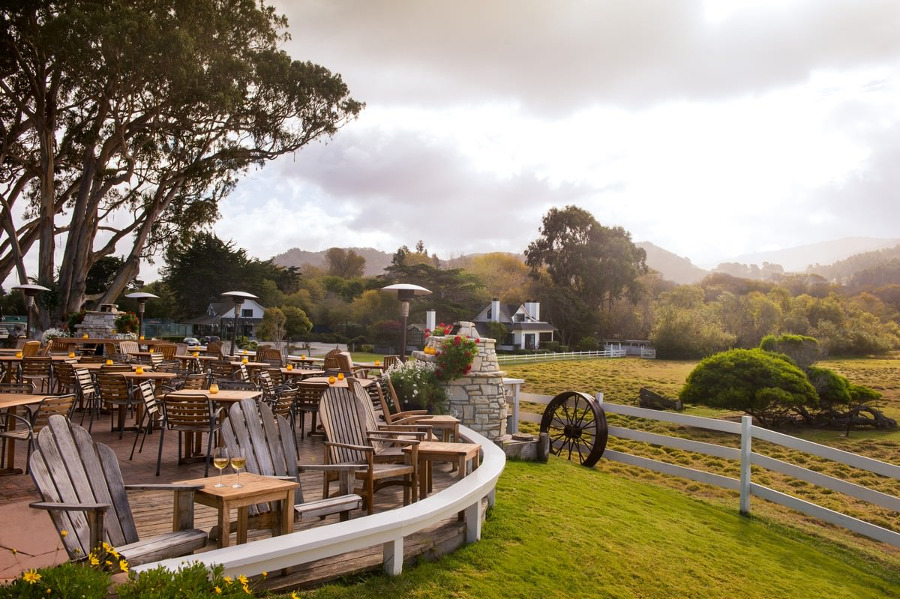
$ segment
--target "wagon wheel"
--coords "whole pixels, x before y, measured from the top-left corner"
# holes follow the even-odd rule
[[[604,410],[594,398],[584,393],[572,391],[566,391],[553,398],[547,406],[542,417],[540,431],[549,435],[550,452],[571,459],[575,453],[581,464],[588,467],[594,466],[603,454],[607,443],[608,435],[607,423]]]

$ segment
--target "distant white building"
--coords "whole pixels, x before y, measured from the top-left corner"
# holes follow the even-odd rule
[[[479,333],[485,336],[489,336],[488,322],[498,322],[504,324],[508,333],[506,339],[497,339],[498,349],[537,349],[544,343],[554,340],[555,328],[551,323],[540,320],[540,303],[534,300],[528,300],[523,304],[503,304],[495,297],[473,320]]]
[[[210,334],[214,332],[220,335],[224,338],[229,336],[235,317],[235,304],[231,301],[225,302],[214,302],[209,304],[205,315],[188,321],[188,324],[194,325],[195,333],[199,335]],[[238,336],[255,337],[255,327],[261,323],[265,308],[255,300],[247,298],[240,307]]]

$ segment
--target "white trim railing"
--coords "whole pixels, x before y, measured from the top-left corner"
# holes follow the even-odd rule
[[[894,511],[900,511],[900,497],[884,493],[752,451],[752,440],[756,439],[800,451],[900,481],[900,466],[844,451],[752,425],[752,417],[744,416],[740,423],[603,402],[602,393],[598,393],[597,398],[607,413],[616,414],[739,435],[742,441],[739,449],[617,426],[608,426],[610,436],[698,453],[724,459],[740,461],[741,478],[737,479],[609,449],[604,450],[603,458],[740,492],[740,512],[750,513],[750,498],[754,495],[857,533],[900,548],[900,533],[893,531],[752,482],[750,466],[755,465]],[[553,397],[520,392],[516,395],[523,401],[547,404]],[[520,419],[524,422],[540,423],[541,414],[521,412]]]
[[[626,357],[626,349],[613,347],[608,349],[591,351],[554,352],[550,352],[527,354],[498,354],[497,357],[498,364],[523,364],[563,360],[574,360],[608,358],[622,358]]]
[[[496,483],[505,466],[506,457],[502,449],[488,439],[466,427],[460,426],[460,436],[470,442],[482,444],[482,460],[480,466],[461,480],[425,499],[397,509],[355,519],[180,558],[164,560],[133,567],[132,571],[139,573],[160,566],[174,571],[183,565],[200,561],[209,567],[216,565],[224,565],[224,574],[230,576],[253,576],[377,545],[383,546],[383,570],[392,576],[402,572],[404,538],[463,511],[466,528],[466,543],[481,539],[481,500],[487,496],[489,505],[493,505]]]

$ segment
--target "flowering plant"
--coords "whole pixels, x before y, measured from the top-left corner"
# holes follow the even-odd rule
[[[429,329],[426,329],[425,334],[426,338],[432,335],[437,336],[443,336],[450,335],[453,329],[453,325],[448,325],[441,323],[435,327],[433,331]]]
[[[56,328],[49,328],[43,332],[41,339],[42,343],[45,343],[52,339],[58,338],[67,337],[66,331]]]
[[[441,413],[445,410],[447,401],[447,392],[436,374],[435,364],[416,360],[410,360],[406,362],[396,363],[387,369],[384,376],[389,377],[400,401],[403,411],[415,409],[425,409],[432,413]]]
[[[140,324],[137,315],[132,312],[123,312],[116,317],[114,323],[118,332],[130,333],[138,330]]]
[[[443,381],[449,381],[469,373],[474,359],[478,352],[477,345],[480,339],[473,340],[466,336],[457,335],[453,337],[445,339],[440,345],[436,353],[436,376]]]

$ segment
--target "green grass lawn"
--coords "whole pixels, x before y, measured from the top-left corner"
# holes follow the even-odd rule
[[[833,598],[900,597],[900,559],[897,555],[873,556],[846,544],[828,542],[765,518],[740,516],[734,507],[702,501],[678,491],[579,466],[553,457],[548,464],[509,462],[497,486],[497,503],[484,526],[483,539],[435,562],[406,567],[400,577],[373,575],[345,581],[300,594],[305,597],[446,597],[469,598],[550,597],[652,597]]]

